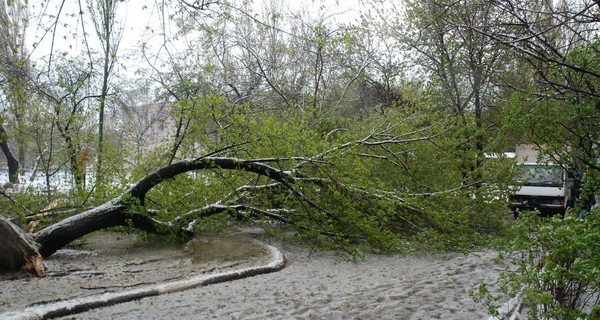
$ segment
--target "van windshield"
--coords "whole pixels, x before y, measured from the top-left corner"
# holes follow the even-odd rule
[[[563,167],[556,165],[534,165],[521,165],[517,167],[516,180],[526,186],[539,186],[558,187],[562,186],[563,172]]]

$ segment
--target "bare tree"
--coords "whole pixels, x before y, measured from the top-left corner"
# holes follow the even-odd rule
[[[119,145],[124,154],[127,154],[125,162],[132,166],[142,165],[146,160],[148,155],[164,146],[170,139],[171,134],[175,127],[175,117],[172,112],[171,105],[161,100],[157,101],[157,97],[154,97],[154,93],[144,84],[137,83],[132,87],[119,89],[119,93],[114,100],[117,106],[114,117],[113,126],[114,134],[117,136],[113,138]]]
[[[119,0],[88,0],[88,7],[89,11],[92,15],[92,19],[96,32],[101,44],[103,56],[102,81],[101,90],[98,98],[99,102],[98,111],[98,140],[97,153],[96,176],[96,185],[99,186],[102,182],[104,149],[105,111],[107,99],[109,92],[109,86],[112,71],[116,62],[118,49],[123,29],[118,29],[116,17]]]
[[[45,83],[38,84],[37,89],[42,100],[50,104],[53,115],[52,119],[65,144],[68,160],[76,188],[80,193],[85,190],[85,181],[84,158],[82,153],[85,149],[86,138],[89,134],[89,101],[97,97],[89,92],[90,88],[91,68],[87,65],[73,65],[67,61],[55,60],[53,71]]]

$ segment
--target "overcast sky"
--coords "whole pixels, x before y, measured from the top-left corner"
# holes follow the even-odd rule
[[[86,1],[70,0],[51,0],[40,2],[29,1],[32,16],[27,33],[27,41],[34,60],[48,55],[52,51],[67,51],[74,53],[88,50],[81,41],[84,29],[89,36],[88,42],[92,49],[99,50],[99,45],[94,28],[89,19],[89,14]],[[150,36],[149,30],[160,32],[160,9],[156,7],[154,0],[138,1],[129,0],[118,4],[119,11],[117,18],[123,29],[123,34],[119,50],[123,52],[138,47],[141,41]],[[286,1],[282,0],[281,4],[288,12],[305,9],[315,15],[326,13],[332,21],[349,21],[358,16],[360,5],[358,0],[346,0],[340,1],[332,0]],[[258,11],[265,6],[264,2],[268,2],[272,0],[255,0],[254,10]],[[79,14],[79,2],[83,6],[84,18],[86,23],[82,25]],[[53,22],[60,13],[59,25],[54,26]]]

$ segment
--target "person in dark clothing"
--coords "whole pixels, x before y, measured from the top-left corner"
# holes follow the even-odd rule
[[[574,181],[572,185],[571,184],[570,196],[568,200],[567,206],[574,209],[580,194],[582,185],[581,183],[582,179],[582,175],[581,172],[577,171],[572,174]]]
[[[583,219],[587,213],[589,213],[596,202],[595,197],[593,193],[583,189],[583,181],[584,175],[580,172],[576,172],[573,174],[574,182],[571,188],[571,195],[568,203],[569,207],[578,209],[579,211],[577,215],[578,218]]]

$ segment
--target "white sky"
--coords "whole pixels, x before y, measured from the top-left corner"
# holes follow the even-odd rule
[[[84,17],[89,20],[89,16],[86,0],[50,0],[37,3],[29,2],[32,12],[32,18],[27,33],[27,39],[29,46],[29,50],[34,60],[49,55],[52,48],[54,53],[62,51],[68,51],[72,53],[81,52],[87,50],[81,41],[84,27],[88,35],[89,44],[92,48],[101,48],[90,20],[83,27],[79,19],[79,2],[83,7]],[[131,0],[118,3],[119,12],[116,18],[124,28],[119,51],[123,53],[130,49],[137,48],[141,42],[149,35],[148,27],[156,32],[161,32],[160,20],[159,16],[160,11],[155,5],[155,0],[136,1]],[[293,0],[289,1],[279,0],[284,9],[290,11],[305,9],[316,16],[326,13],[332,21],[347,21],[359,15],[360,0],[313,0],[301,1]],[[264,7],[264,2],[269,4],[270,0],[255,0],[254,7],[257,11]],[[55,27],[51,24],[55,21],[52,17],[56,17],[60,11],[60,17],[59,24]],[[43,11],[45,16],[42,20],[34,19]],[[52,34],[55,29],[56,33],[53,40]],[[63,2],[63,6],[59,7]]]

